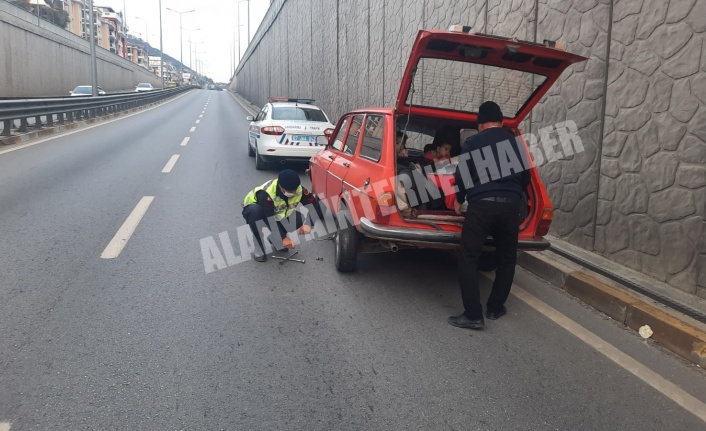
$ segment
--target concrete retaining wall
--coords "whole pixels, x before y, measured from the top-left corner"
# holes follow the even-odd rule
[[[71,33],[43,20],[38,21],[37,17],[6,2],[0,1],[0,82],[0,97],[66,96],[76,85],[92,85],[89,42]],[[132,90],[138,82],[148,82],[155,86],[161,86],[161,79],[149,71],[100,47],[96,47],[97,59],[98,83],[106,91]]]
[[[576,122],[586,151],[566,159],[544,165],[539,169],[556,209],[553,234],[586,249],[643,272],[684,291],[706,297],[706,49],[706,0],[275,0],[236,71],[233,88],[256,105],[264,104],[268,95],[313,97],[333,120],[353,108],[394,104],[409,51],[419,28],[445,29],[452,24],[469,24],[477,31],[529,40],[563,40],[568,50],[589,57],[588,61],[571,67],[532,113],[522,129],[532,131],[568,119]]]

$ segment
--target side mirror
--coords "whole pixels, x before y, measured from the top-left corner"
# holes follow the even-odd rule
[[[251,116],[247,116],[246,119],[248,121],[254,121],[254,116],[250,115]]]

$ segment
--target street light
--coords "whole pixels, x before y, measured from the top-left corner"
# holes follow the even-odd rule
[[[96,54],[95,39],[95,21],[93,4],[93,0],[89,0],[89,5],[90,13],[89,11],[90,34],[90,41],[92,69],[92,96],[94,97],[98,96],[98,89],[97,66]]]
[[[192,68],[192,59],[191,55],[192,49],[192,41],[191,43],[192,37],[191,39],[192,32],[202,30],[199,28],[195,29],[183,29],[189,32],[189,52],[190,56],[189,58],[190,62],[189,63],[189,67]]]
[[[162,84],[161,89],[163,90],[165,85],[164,70],[163,71],[164,65],[163,43],[162,30],[162,13],[161,0],[159,0],[159,11],[160,33],[160,65],[159,67]]]
[[[183,38],[182,15],[188,13],[195,12],[195,10],[183,11],[179,11],[169,8],[165,8],[168,10],[179,14],[180,24],[180,76],[179,81],[183,83]]]
[[[198,42],[194,42],[193,45],[193,51],[190,50],[190,67],[194,68],[193,67],[193,66],[191,58],[191,53],[193,52],[195,57],[195,53],[198,45],[205,43],[204,41],[200,41]]]

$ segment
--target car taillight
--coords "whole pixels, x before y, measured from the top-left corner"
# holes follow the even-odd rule
[[[551,224],[553,220],[553,208],[545,208],[542,212],[536,231],[536,236],[541,237],[545,236],[548,232]]]
[[[260,130],[261,133],[269,135],[279,135],[283,134],[286,130],[282,127],[278,126],[265,126],[267,127],[262,127]]]
[[[330,138],[332,135],[334,131],[334,129],[333,128],[329,128],[324,130],[324,136],[325,134],[326,138]]]
[[[389,223],[389,216],[395,212],[396,212],[396,207],[394,194],[390,192],[385,192],[379,196],[377,200],[376,219],[379,223]]]

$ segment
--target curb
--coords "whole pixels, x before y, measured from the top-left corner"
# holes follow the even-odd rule
[[[683,358],[701,367],[706,368],[706,325],[659,304],[652,300],[586,270],[550,252],[520,252],[517,263],[525,269],[633,330],[638,331],[642,326],[648,325],[654,333],[650,338],[662,346]]]

